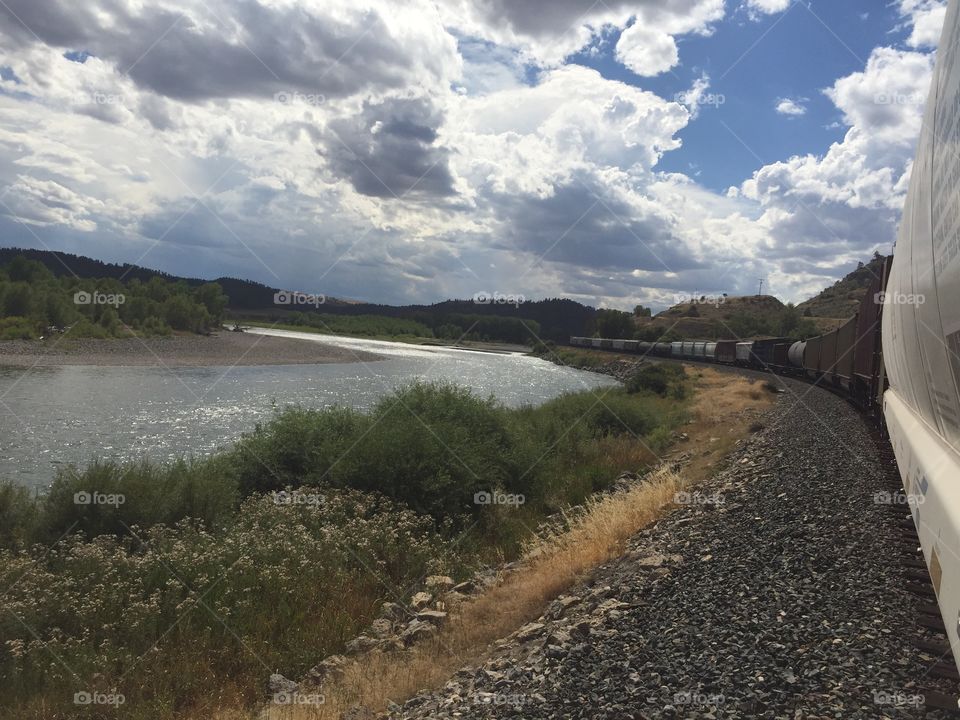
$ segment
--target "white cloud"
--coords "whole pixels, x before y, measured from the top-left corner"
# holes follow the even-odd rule
[[[807,100],[803,98],[797,99],[784,98],[777,101],[776,109],[777,113],[789,116],[801,116],[806,114],[807,108],[802,104]]]
[[[900,0],[900,12],[907,20],[912,29],[907,41],[910,46],[916,48],[934,48],[938,45],[946,14],[947,4],[944,0]]]
[[[765,15],[775,14],[786,10],[789,6],[792,0],[747,0],[746,7],[754,17]]]

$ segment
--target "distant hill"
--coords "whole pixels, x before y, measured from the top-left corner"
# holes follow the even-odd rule
[[[494,302],[483,304],[468,300],[453,299],[429,305],[414,305],[396,306],[366,303],[327,296],[324,304],[316,310],[321,313],[351,315],[378,315],[416,320],[434,328],[448,322],[467,327],[473,323],[469,316],[481,316],[530,320],[539,324],[539,335],[541,339],[565,342],[570,336],[593,333],[597,309],[568,299],[551,299],[514,304]],[[75,274],[82,278],[137,279],[146,283],[154,276],[170,281],[182,281],[191,286],[199,286],[212,280],[176,276],[136,265],[113,264],[69,253],[30,249],[0,248],[0,265],[5,265],[18,255],[41,262],[57,277]],[[303,306],[289,307],[279,306],[273,301],[277,289],[257,282],[228,277],[221,277],[211,281],[219,283],[229,298],[228,309],[236,315],[273,321],[287,317],[290,313],[310,310]],[[528,342],[535,342],[532,335]]]
[[[801,315],[808,317],[833,318],[849,318],[857,312],[862,299],[872,281],[881,274],[884,257],[877,252],[867,265],[860,261],[856,269],[812,298],[797,305]]]

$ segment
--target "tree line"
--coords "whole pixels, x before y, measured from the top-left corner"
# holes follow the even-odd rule
[[[68,332],[75,337],[125,337],[133,333],[144,335],[168,335],[174,330],[205,333],[221,325],[228,299],[218,283],[206,283],[193,287],[182,280],[171,280],[156,275],[145,281],[135,278],[125,281],[114,278],[81,278],[65,275],[57,277],[43,263],[18,255],[0,267],[0,339],[34,339],[56,332]]]

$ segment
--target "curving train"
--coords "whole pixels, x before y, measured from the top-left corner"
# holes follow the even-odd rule
[[[718,363],[805,377],[848,397],[866,412],[879,418],[883,404],[883,393],[887,388],[881,331],[881,319],[888,300],[886,285],[893,259],[889,257],[884,260],[880,274],[875,277],[862,300],[858,312],[832,332],[803,341],[792,341],[786,338],[768,338],[748,341],[738,340],[653,342],[622,339],[570,337],[570,345],[640,355]]]
[[[846,395],[884,424],[890,439],[946,634],[944,655],[952,653],[960,665],[960,101],[960,0],[950,0],[894,255],[886,260],[863,300],[857,314],[831,333],[795,343],[779,338],[742,342],[737,341],[652,343],[592,338],[571,338],[571,345],[731,364],[803,375]]]

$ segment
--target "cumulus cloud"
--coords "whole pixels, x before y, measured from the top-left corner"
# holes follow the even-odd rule
[[[803,155],[766,165],[725,194],[710,192],[685,175],[662,172],[660,160],[681,146],[681,133],[707,104],[722,104],[723,96],[710,94],[710,76],[695,67],[689,87],[669,99],[564,59],[586,48],[604,52],[641,77],[676,71],[683,61],[683,36],[708,34],[724,15],[724,0],[615,0],[591,6],[575,0],[398,2],[375,0],[217,0],[206,4],[175,0],[160,5],[122,0],[44,4],[11,0],[0,4],[0,232],[12,243],[52,246],[114,260],[136,260],[176,272],[238,275],[329,294],[391,302],[429,301],[494,288],[537,296],[565,295],[608,306],[665,303],[679,290],[749,292],[756,276],[767,275],[785,297],[796,299],[891,237],[902,202],[931,66],[929,46],[939,2],[901,0],[912,49],[878,48],[864,67],[825,90],[847,135],[821,155]],[[787,10],[789,2],[750,0],[756,13]],[[799,109],[806,98],[783,98]]]
[[[792,0],[747,0],[746,7],[752,16],[757,17],[764,15],[771,15],[784,11],[789,7]]]
[[[803,98],[794,99],[788,98],[783,98],[777,101],[776,110],[779,114],[790,116],[801,116],[806,114],[807,109],[803,103],[807,100]]]
[[[946,13],[947,3],[943,0],[900,0],[900,12],[912,28],[907,41],[910,46],[916,48],[935,48],[938,44]]]

